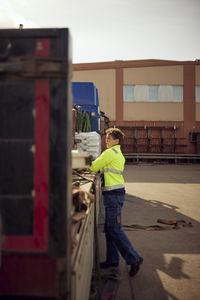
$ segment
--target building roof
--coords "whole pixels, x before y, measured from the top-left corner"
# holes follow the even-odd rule
[[[195,61],[180,61],[166,60],[152,59],[149,59],[145,60],[126,60],[128,61],[122,60],[118,60],[106,62],[101,62],[83,63],[79,63],[73,64],[73,69],[74,71],[87,70],[108,69],[123,68],[128,68],[147,67],[162,66],[183,65],[200,65],[200,60],[196,59]]]

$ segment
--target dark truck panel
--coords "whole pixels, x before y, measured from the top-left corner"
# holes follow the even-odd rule
[[[71,120],[72,116],[71,77],[71,54],[70,35],[68,29],[10,29],[8,30],[0,30],[0,166],[0,210],[4,239],[2,247],[2,261],[0,269],[0,296],[34,296],[57,297],[70,295],[71,249],[70,222],[71,202]]]

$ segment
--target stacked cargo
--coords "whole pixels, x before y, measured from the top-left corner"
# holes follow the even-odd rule
[[[97,132],[93,131],[94,132],[90,132],[86,133],[86,132],[75,133],[75,139],[80,142],[77,143],[77,150],[79,150],[85,152],[85,151],[89,153],[95,159],[100,155],[101,151],[101,137]]]

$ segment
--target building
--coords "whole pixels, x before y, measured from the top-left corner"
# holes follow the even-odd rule
[[[73,76],[72,81],[90,81],[94,83],[98,89],[99,95],[100,109],[110,118],[111,124],[123,129],[126,135],[126,138],[123,145],[123,151],[129,153],[171,153],[200,154],[200,61],[178,61],[156,60],[139,60],[135,61],[121,61],[73,64]]]

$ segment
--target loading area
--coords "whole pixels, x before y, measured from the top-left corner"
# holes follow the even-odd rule
[[[101,273],[103,282],[102,299],[107,299],[106,296],[111,295],[109,299],[124,300],[154,300],[166,300],[171,299],[182,300],[199,299],[200,291],[200,241],[199,237],[200,231],[200,164],[183,164],[167,165],[147,164],[141,163],[137,165],[126,165],[125,171],[126,199],[123,210],[122,221],[123,226],[128,225],[130,227],[123,227],[134,247],[144,258],[144,262],[138,274],[131,279],[128,274],[128,267],[121,257],[119,268]],[[100,206],[99,235],[99,245],[100,261],[105,260],[105,240],[103,230],[104,215],[102,202]],[[157,219],[184,221],[188,224],[190,221],[193,226],[183,226],[184,223],[179,223],[175,229],[170,228],[161,230],[150,229],[149,226],[158,225],[164,228],[169,225],[157,223]]]

